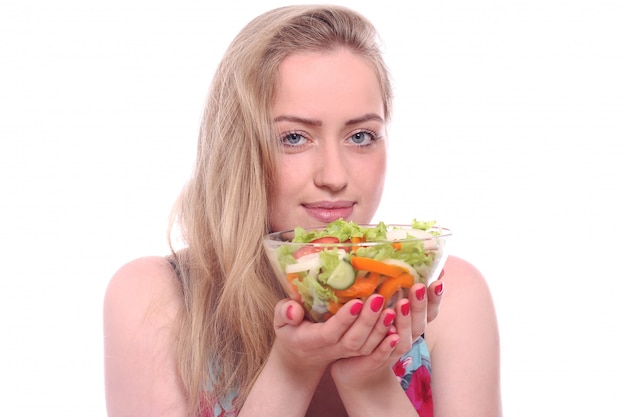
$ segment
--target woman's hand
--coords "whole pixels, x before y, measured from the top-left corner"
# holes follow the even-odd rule
[[[239,416],[275,415],[286,416],[304,416],[320,380],[329,364],[340,358],[368,353],[378,345],[387,332],[379,318],[382,308],[381,296],[376,296],[364,303],[360,300],[352,300],[325,323],[314,323],[304,319],[304,311],[301,305],[295,301],[287,299],[280,300],[275,307],[274,316],[274,328],[276,336],[269,357],[250,392],[240,412]]]
[[[376,293],[365,301],[353,300],[345,304],[334,316],[322,323],[315,323],[304,319],[304,310],[298,302],[287,299],[280,300],[275,307],[274,320],[275,339],[268,359],[248,396],[240,415],[258,415],[260,411],[274,415],[304,415],[322,376],[331,363],[348,358],[367,358],[373,355],[378,358],[381,344],[389,343],[395,345],[400,336],[396,334],[393,325],[397,312],[393,309],[384,308],[384,298]],[[408,315],[408,301],[405,300],[407,317],[402,322],[403,334],[407,335],[406,345],[410,346],[410,319]]]
[[[437,280],[427,288],[422,284],[415,284],[409,290],[407,297],[397,301],[393,308],[385,309],[381,315],[383,322],[387,321],[388,332],[378,345],[368,353],[364,351],[362,356],[344,358],[333,363],[331,369],[331,373],[337,385],[346,384],[351,386],[366,385],[381,380],[381,376],[389,371],[402,355],[409,351],[414,341],[425,332],[427,323],[435,319],[438,313],[443,290],[443,281]],[[394,317],[393,324],[389,326],[391,317]]]
[[[376,294],[369,297],[364,304],[361,300],[351,300],[328,320],[322,323],[315,323],[305,320],[305,312],[298,302],[287,299],[280,300],[275,309],[274,326],[276,337],[273,349],[279,349],[293,360],[293,366],[300,367],[304,366],[325,367],[336,360],[358,356],[371,355],[387,337],[389,343],[402,354],[409,350],[412,342],[424,333],[427,323],[435,319],[438,313],[443,290],[443,282],[437,279],[427,288],[422,284],[415,284],[409,290],[407,298],[399,300],[393,309],[383,308],[383,298]]]
[[[382,415],[417,416],[417,413],[399,383],[393,369],[394,364],[410,349],[414,341],[425,332],[428,321],[434,320],[438,313],[443,287],[441,281],[436,281],[427,288],[422,284],[415,284],[409,290],[406,298],[399,299],[391,309],[383,310],[382,317],[395,316],[394,322],[390,327],[388,333],[370,354],[337,360],[330,366],[330,373],[349,415],[370,416]]]
[[[301,305],[294,300],[284,299],[277,303],[274,316],[274,327],[276,336],[269,359],[251,393],[242,412],[254,415],[259,409],[271,409],[286,415],[286,410],[295,415],[305,412],[324,371],[331,364],[331,374],[346,407],[358,415],[365,415],[371,411],[390,411],[388,400],[394,398],[394,412],[398,415],[415,415],[415,411],[398,383],[392,367],[402,355],[410,349],[414,339],[423,334],[427,323],[437,316],[443,287],[436,281],[428,289],[422,284],[416,284],[409,290],[408,297],[397,301],[393,308],[384,308],[381,295],[371,295],[364,304],[361,300],[352,300],[342,307],[337,313],[324,323],[316,323],[305,320],[305,313]],[[269,393],[282,392],[279,398],[285,398],[284,392],[290,392],[288,401],[281,401]],[[382,395],[385,399],[382,404],[377,399]]]
[[[279,301],[275,310],[274,325],[276,337],[273,349],[281,351],[288,356],[285,361],[292,362],[294,367],[317,367],[325,369],[329,364],[338,359],[370,354],[386,336],[394,317],[382,316],[384,299],[379,295],[373,295],[364,303],[360,300],[353,300],[347,303],[333,316],[324,323],[314,323],[304,319],[304,310],[300,304],[292,300],[286,299]]]
[[[443,269],[437,280],[433,281],[427,288],[427,299],[428,303],[427,312],[427,322],[431,322],[437,317],[439,310],[439,306],[443,295],[444,289],[444,283],[442,279],[444,275],[444,271]],[[422,296],[423,292],[418,295]],[[416,295],[416,298],[421,298]]]

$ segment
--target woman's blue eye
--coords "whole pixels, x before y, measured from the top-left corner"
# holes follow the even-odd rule
[[[357,145],[364,146],[369,144],[375,140],[375,135],[369,132],[363,131],[353,134],[350,138],[353,143]]]
[[[294,146],[301,145],[304,138],[301,134],[295,133],[289,133],[282,137],[282,139],[284,144],[291,145],[289,146]]]
[[[360,133],[355,134],[352,136],[354,143],[361,144],[367,139],[366,136],[367,135],[363,132],[358,132]]]

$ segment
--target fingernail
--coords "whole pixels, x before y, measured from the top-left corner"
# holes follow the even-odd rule
[[[388,312],[384,319],[383,324],[387,327],[391,325],[395,317],[395,313],[391,312]]]
[[[376,296],[372,301],[370,307],[373,312],[379,312],[383,305],[384,301],[384,297],[380,296]]]
[[[420,287],[416,292],[416,297],[418,301],[423,301],[425,297],[426,289],[426,287]]]
[[[410,304],[409,302],[405,302],[405,303],[401,305],[401,312],[403,316],[408,316],[410,312]]]
[[[351,308],[350,309],[350,313],[355,316],[359,314],[362,309],[363,305],[363,303],[362,302],[358,302],[354,304],[353,304]]]
[[[442,294],[444,290],[443,285],[444,285],[443,282],[440,282],[435,288],[435,293],[438,297],[439,296]]]
[[[394,339],[390,342],[390,346],[393,348],[399,343],[399,339]]]
[[[286,317],[287,315],[288,320],[293,320],[293,305],[289,305],[287,308],[286,313]]]

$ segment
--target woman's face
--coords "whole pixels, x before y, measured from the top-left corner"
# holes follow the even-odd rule
[[[323,53],[315,52],[291,55],[282,62],[279,68],[277,93],[272,107],[272,113],[281,149],[278,160],[277,175],[270,198],[270,226],[273,231],[292,229],[296,226],[309,227],[320,226],[340,218],[361,223],[370,222],[379,204],[382,195],[386,165],[386,150],[384,108],[380,85],[374,71],[365,59],[341,48],[333,52]]]

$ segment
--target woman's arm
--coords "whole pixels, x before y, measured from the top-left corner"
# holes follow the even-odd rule
[[[502,414],[500,392],[500,364],[499,333],[493,301],[487,285],[483,277],[477,269],[467,262],[451,256],[445,266],[445,294],[441,302],[437,319],[430,323],[426,331],[426,340],[431,350],[432,372],[432,393],[436,417],[462,416],[467,417],[500,417]]]
[[[107,289],[104,301],[104,344],[106,403],[109,417],[127,416],[142,417],[170,416],[186,416],[187,406],[183,389],[177,373],[175,344],[175,318],[182,305],[182,297],[177,279],[170,265],[164,258],[153,257],[136,260],[124,266],[114,275]]]
[[[250,392],[239,414],[240,417],[258,417],[267,416],[300,417],[305,415],[315,391],[324,372],[324,366],[303,368],[296,365],[289,366],[289,359],[285,357],[289,352],[272,349],[268,359]]]
[[[291,300],[282,300],[276,305],[274,325],[276,338],[268,360],[248,396],[239,416],[267,416],[296,417],[305,415],[318,385],[328,366],[338,359],[345,358],[358,359],[375,351],[383,352],[377,363],[386,362],[399,337],[397,334],[389,335],[394,312],[383,307],[384,300],[379,294],[371,297],[364,303],[359,300],[352,300],[344,306],[330,319],[323,323],[314,323],[304,319],[304,311],[299,304]],[[384,353],[378,346],[382,343],[387,347]],[[391,365],[384,368],[391,373]]]

